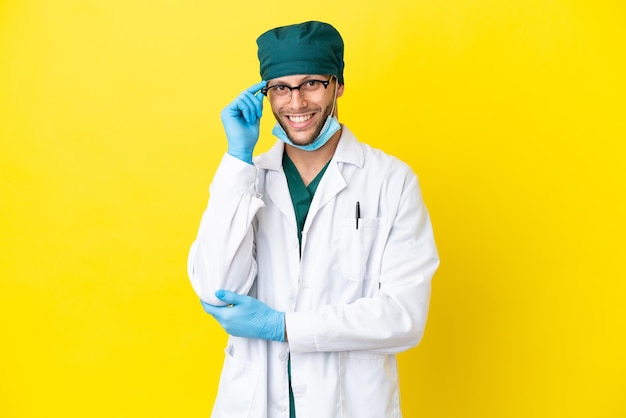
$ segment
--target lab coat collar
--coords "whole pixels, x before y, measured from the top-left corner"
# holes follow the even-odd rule
[[[337,162],[347,163],[352,164],[360,168],[362,168],[364,164],[364,153],[363,149],[354,135],[349,129],[349,128],[342,124],[342,134],[333,158]]]
[[[336,162],[349,163],[362,168],[364,163],[364,151],[351,131],[346,126],[342,124],[342,133],[336,150],[333,158]],[[270,150],[265,153],[260,155],[254,159],[254,163],[258,168],[277,171],[281,169],[282,165],[282,160],[284,149],[284,143],[278,139]]]

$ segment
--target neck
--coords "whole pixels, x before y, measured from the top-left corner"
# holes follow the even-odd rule
[[[326,164],[333,157],[341,136],[342,128],[330,138],[326,144],[314,151],[305,151],[286,144],[285,145],[285,151],[296,167],[305,185],[308,185],[316,176]]]

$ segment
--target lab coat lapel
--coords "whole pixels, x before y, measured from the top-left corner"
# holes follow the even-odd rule
[[[308,231],[309,226],[315,217],[318,211],[332,200],[342,190],[348,185],[341,171],[341,167],[345,164],[351,164],[359,167],[363,167],[363,160],[364,156],[363,151],[354,136],[348,128],[342,125],[342,134],[336,152],[327,169],[318,187],[310,207],[304,227],[304,232]]]
[[[296,224],[295,214],[292,201],[289,192],[288,186],[285,175],[282,169],[278,171],[269,171],[267,174],[267,180],[266,189],[269,197],[276,206],[292,224]]]
[[[307,216],[303,230],[304,232],[308,231],[309,226],[315,217],[318,211],[328,203],[342,190],[347,186],[347,184],[336,162],[332,160],[323,176],[311,203]]]
[[[268,170],[265,179],[265,191],[269,198],[285,217],[294,225],[296,224],[295,215],[285,175],[282,166],[282,157],[284,150],[284,146],[281,141],[277,141],[269,151],[257,157],[254,162],[257,167]]]

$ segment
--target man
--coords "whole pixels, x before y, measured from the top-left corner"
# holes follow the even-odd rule
[[[210,188],[211,196],[189,255],[188,274],[204,308],[230,334],[213,417],[381,418],[401,416],[395,353],[414,347],[423,334],[429,303],[431,278],[439,263],[427,209],[423,203],[417,179],[407,165],[356,140],[348,128],[337,122],[337,99],[344,94],[342,37],[331,25],[316,21],[271,29],[257,39],[262,81],[248,88],[221,113],[229,147],[218,168]],[[280,140],[267,152],[253,159],[265,95],[277,122],[273,132]]]

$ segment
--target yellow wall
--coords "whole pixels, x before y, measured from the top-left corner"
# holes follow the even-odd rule
[[[625,187],[626,95],[626,7],[622,0],[395,0],[366,4],[322,0],[314,3],[192,0],[4,0],[0,10],[0,417],[147,417],[208,416],[220,369],[225,335],[210,317],[205,316],[186,279],[186,256],[207,198],[207,188],[225,145],[218,111],[244,88],[258,80],[255,37],[273,26],[313,19],[327,20],[337,26],[346,40],[346,93],[339,103],[340,117],[361,139],[404,158],[418,172],[433,220],[443,265],[435,278],[430,320],[421,346],[400,356],[403,403],[406,417],[626,417]],[[264,118],[260,151],[272,144],[270,117]]]

